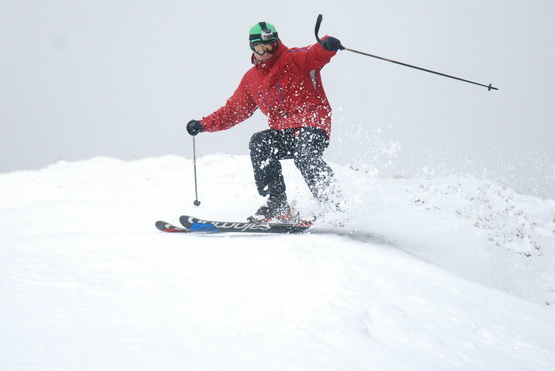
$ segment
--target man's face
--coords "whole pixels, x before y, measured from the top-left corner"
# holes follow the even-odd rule
[[[278,47],[278,40],[273,40],[268,42],[257,42],[252,44],[251,47],[254,53],[256,59],[260,62],[264,62],[271,58],[272,55],[277,51]]]

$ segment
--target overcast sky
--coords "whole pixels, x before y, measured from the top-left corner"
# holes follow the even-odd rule
[[[314,43],[314,23],[319,12],[325,16],[320,33],[336,36],[347,47],[498,87],[498,92],[344,51],[339,53],[323,71],[324,86],[334,109],[333,141],[325,156],[330,160],[386,175],[443,174],[469,174],[490,178],[523,192],[555,198],[555,2],[547,0],[391,1],[285,1],[275,2],[230,1],[1,0],[0,11],[0,172],[41,168],[61,160],[73,161],[102,155],[127,159],[173,154],[191,157],[191,140],[184,130],[187,120],[204,117],[225,103],[250,65],[247,30],[258,21],[273,22],[286,46],[303,46]],[[215,152],[247,155],[250,135],[267,127],[264,117],[258,114],[228,132],[199,135],[197,145],[200,156]]]

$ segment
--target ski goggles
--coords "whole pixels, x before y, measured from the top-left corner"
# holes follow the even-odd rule
[[[274,54],[277,50],[279,45],[278,44],[278,40],[269,40],[271,41],[258,42],[254,42],[249,45],[251,45],[251,49],[257,54],[261,56],[265,54],[265,53]]]

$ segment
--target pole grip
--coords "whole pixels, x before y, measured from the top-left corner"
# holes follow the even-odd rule
[[[322,43],[321,40],[318,35],[321,23],[323,19],[323,18],[322,14],[319,14],[317,18],[316,24],[315,27],[315,36],[318,43],[320,44]]]

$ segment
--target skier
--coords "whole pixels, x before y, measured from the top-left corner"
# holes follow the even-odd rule
[[[244,76],[236,90],[223,107],[200,120],[190,120],[187,125],[187,130],[190,135],[194,136],[202,132],[214,132],[228,129],[246,120],[258,109],[268,117],[269,129],[253,134],[249,144],[250,154],[256,186],[260,195],[264,197],[269,196],[266,204],[258,209],[255,214],[256,220],[278,220],[287,221],[294,218],[287,198],[280,160],[292,159],[304,178],[312,194],[322,204],[334,208],[338,205],[338,192],[334,183],[333,171],[322,158],[324,150],[328,147],[331,128],[331,108],[322,85],[320,71],[331,59],[341,47],[340,41],[332,37],[324,37],[321,42],[305,48],[288,48],[282,42],[275,27],[271,23],[259,22],[250,29],[249,42],[252,52],[251,61],[254,65]]]

